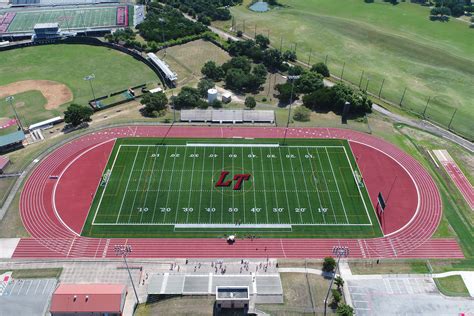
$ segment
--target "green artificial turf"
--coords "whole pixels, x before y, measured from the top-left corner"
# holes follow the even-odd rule
[[[282,147],[274,140],[264,140],[168,139],[164,145],[161,139],[118,139],[111,154],[82,233],[88,236],[109,236],[150,237],[165,236],[178,237],[195,235],[208,237],[235,232],[259,234],[267,236],[292,237],[373,237],[381,235],[380,227],[365,187],[359,180],[357,167],[347,140],[290,140]],[[236,174],[249,174],[251,178],[243,181],[240,190],[235,190],[236,178],[228,186],[216,187],[222,171],[230,172],[222,182],[231,181]]]

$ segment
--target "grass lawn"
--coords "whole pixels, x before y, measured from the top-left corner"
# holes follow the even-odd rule
[[[398,260],[381,260],[378,265],[374,259],[370,261],[350,261],[349,265],[353,274],[400,274],[408,274],[413,273],[422,274],[430,272],[424,260],[413,261],[405,260],[406,261]]]
[[[191,231],[194,235],[215,236],[231,230],[242,233],[260,233],[268,236],[315,237],[335,236],[335,226],[339,235],[346,237],[364,236],[369,237],[380,236],[380,228],[365,188],[357,179],[359,172],[347,141],[343,140],[303,140],[293,139],[287,142],[287,146],[279,146],[278,141],[265,139],[251,140],[169,139],[164,146],[159,139],[119,139],[116,143],[96,194],[83,234],[90,236],[119,236],[154,237],[162,234],[180,238]],[[247,176],[238,186],[238,174]]]
[[[468,290],[461,276],[459,275],[450,276],[441,278],[434,278],[435,282],[440,292],[448,296],[469,296]]]
[[[159,300],[158,302],[146,304],[140,304],[134,314],[136,316],[168,315],[197,315],[195,316],[213,315],[213,310],[215,299],[215,297],[201,296],[179,296]]]
[[[63,269],[61,268],[47,268],[43,269],[29,269],[7,270],[0,270],[0,274],[4,273],[5,272],[12,271],[12,277],[16,279],[23,279],[46,278],[59,278],[61,274]]]
[[[97,97],[144,83],[151,82],[159,82],[159,78],[148,66],[123,53],[107,48],[84,45],[73,45],[61,44],[29,47],[2,52],[0,62],[0,73],[9,75],[0,77],[0,86],[22,80],[51,80],[66,84],[73,93],[75,103],[84,104],[92,98],[91,89],[88,82],[82,79],[93,72],[95,76],[93,83],[94,92]],[[30,116],[45,118],[47,111],[42,110]],[[51,110],[48,117],[54,116]],[[31,98],[31,93],[26,96]]]
[[[358,85],[363,71],[361,86],[365,88],[368,81],[368,91],[378,94],[383,80],[385,79],[381,96],[399,104],[406,86],[407,88],[402,107],[422,113],[430,95],[431,99],[425,116],[447,127],[455,109],[459,109],[450,127],[474,140],[472,98],[472,87],[474,83],[474,49],[472,31],[467,24],[453,19],[447,23],[432,22],[428,20],[429,8],[403,2],[395,6],[379,1],[373,4],[367,4],[358,0],[280,0],[285,7],[275,9],[266,13],[254,13],[245,6],[250,2],[246,0],[243,5],[231,8],[232,13],[235,18],[237,29],[242,30],[245,19],[245,31],[248,35],[253,36],[257,25],[257,33],[267,34],[269,28],[272,44],[279,49],[282,38],[284,50],[289,49],[297,42],[297,53],[300,60],[306,63],[312,50],[311,63],[324,60],[328,55],[328,65],[333,74],[340,76],[345,62],[344,78]],[[217,22],[217,26],[229,30],[231,22]]]
[[[15,98],[13,104],[23,125],[27,127],[32,124],[52,117],[61,115],[66,108],[66,104],[59,108],[50,110],[46,110],[44,106],[47,102],[42,93],[36,90],[32,90],[14,95]],[[0,100],[0,116],[14,118],[14,114],[9,104],[4,100]]]

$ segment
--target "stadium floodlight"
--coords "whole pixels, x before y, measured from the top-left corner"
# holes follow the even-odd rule
[[[296,80],[300,78],[300,76],[298,75],[289,75],[287,78],[287,79],[292,81],[292,85],[291,89],[290,100],[288,116],[287,123],[284,135],[283,144],[284,145],[286,141],[287,134],[290,122],[291,114],[291,109],[293,101],[294,83]]]
[[[327,303],[330,292],[336,275],[339,269],[339,262],[341,258],[341,257],[345,257],[349,256],[349,248],[345,246],[334,246],[332,249],[332,254],[336,256],[337,257],[336,268],[331,279],[331,281],[324,302],[324,315],[326,316],[327,314]]]
[[[133,289],[136,297],[137,303],[138,304],[139,304],[139,300],[137,292],[135,286],[129,267],[126,259],[127,255],[131,253],[132,249],[131,245],[115,245],[114,250],[117,256],[122,256],[123,259],[126,266]]]
[[[21,130],[23,130],[23,127],[21,121],[15,108],[13,105],[14,96],[10,96],[6,97],[5,101],[9,103],[11,108],[14,113],[15,117],[17,121],[17,123]]]
[[[95,74],[92,74],[88,75],[83,78],[84,80],[89,82],[93,98],[94,102],[94,105],[96,105],[96,99],[94,90],[92,84],[92,80],[96,79],[95,78]]]

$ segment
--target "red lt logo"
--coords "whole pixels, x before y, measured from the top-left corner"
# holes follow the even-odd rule
[[[233,180],[229,180],[225,181],[225,179],[229,173],[228,171],[221,171],[221,174],[218,181],[215,186],[218,187],[229,187],[234,179],[235,180],[237,181],[234,186],[232,190],[240,190],[242,186],[243,181],[248,180],[249,180],[251,175],[249,174],[238,174],[234,175]]]

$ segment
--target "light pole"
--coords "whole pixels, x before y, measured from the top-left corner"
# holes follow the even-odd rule
[[[285,144],[288,130],[291,116],[291,109],[293,101],[293,97],[294,85],[295,80],[299,79],[301,77],[298,75],[291,75],[287,77],[289,78],[288,79],[292,81],[292,86],[291,90],[290,99],[289,109],[287,122],[285,131],[284,136],[283,145]]]
[[[92,81],[93,80],[95,79],[95,75],[93,74],[91,74],[83,78],[84,80],[89,82],[93,98],[94,102],[94,106],[96,106],[96,100],[95,93],[93,88]]]
[[[117,256],[122,256],[123,259],[126,266],[135,295],[136,296],[137,304],[139,303],[139,300],[137,292],[134,283],[128,264],[126,258],[126,256],[132,252],[132,248],[131,245],[115,245],[114,250]]]
[[[18,125],[22,131],[23,129],[23,127],[17,112],[16,111],[15,106],[14,108],[13,103],[14,98],[13,96],[9,96],[4,100],[9,103],[16,118]]]
[[[339,262],[342,256],[343,257],[347,257],[349,254],[349,248],[344,246],[334,246],[332,250],[333,255],[337,255],[337,260],[335,272],[333,274],[324,302],[324,315],[326,316],[327,314],[327,303],[328,299],[334,280],[339,268]]]

